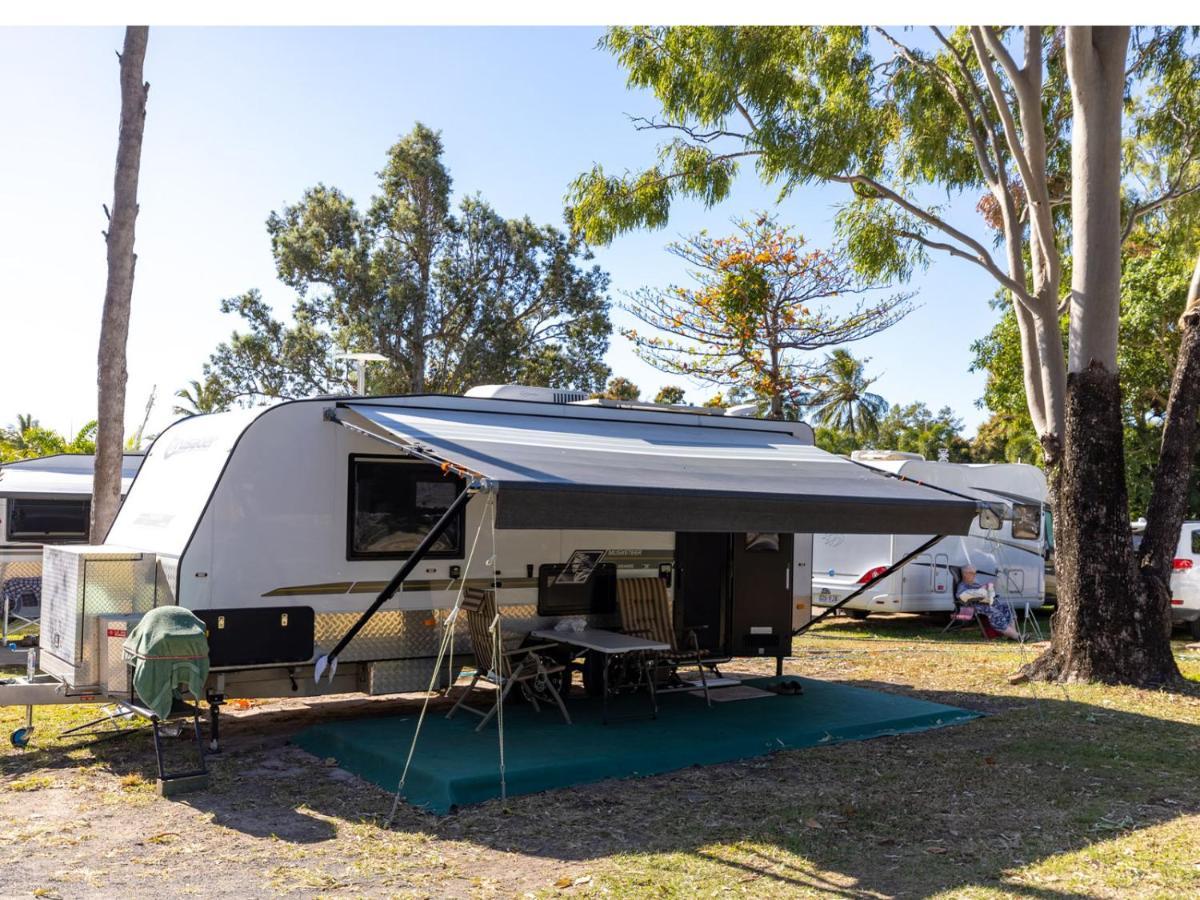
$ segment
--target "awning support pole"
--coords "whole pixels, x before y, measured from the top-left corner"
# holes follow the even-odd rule
[[[337,657],[374,615],[382,605],[392,598],[405,579],[419,564],[460,511],[475,493],[487,489],[486,483],[474,482],[458,495],[389,582],[330,652],[317,659],[314,672],[314,681],[319,682],[327,667],[330,672],[330,682],[336,670]]]
[[[913,559],[932,547],[943,539],[946,535],[936,535],[929,540],[919,546],[890,567],[845,597],[834,605],[828,608],[820,615],[793,631],[793,636],[799,636],[816,624],[831,615],[850,601],[863,593],[880,581],[890,575]]]

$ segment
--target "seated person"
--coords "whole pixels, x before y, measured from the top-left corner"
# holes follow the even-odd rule
[[[988,620],[988,624],[996,631],[1014,640],[1020,640],[1020,635],[1015,626],[1015,616],[1011,607],[1006,602],[994,599],[994,593],[977,581],[977,572],[974,566],[969,564],[963,567],[961,580],[956,592],[956,597],[961,604],[974,606]]]

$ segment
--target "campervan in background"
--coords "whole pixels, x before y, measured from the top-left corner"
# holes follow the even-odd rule
[[[1042,470],[1027,464],[961,464],[929,461],[912,452],[855,450],[852,460],[919,483],[946,488],[1005,509],[1000,529],[984,530],[977,517],[968,536],[950,536],[843,607],[856,617],[885,612],[951,612],[954,608],[954,593],[962,568],[969,563],[977,569],[979,581],[995,583],[998,595],[1015,606],[1040,607],[1045,601],[1046,483]],[[824,533],[813,537],[813,606],[834,605],[933,536]]]
[[[4,600],[5,587],[11,582],[22,589],[11,591],[11,604],[7,612],[26,620],[38,618],[43,545],[87,543],[95,456],[86,454],[58,454],[50,456],[16,461],[0,465],[0,603]],[[122,496],[126,493],[143,459],[143,454],[125,454],[122,463]]]

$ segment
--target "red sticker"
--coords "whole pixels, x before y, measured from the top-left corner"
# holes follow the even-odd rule
[[[127,637],[127,630],[122,627],[118,626],[116,627],[109,627],[106,633],[108,637]]]

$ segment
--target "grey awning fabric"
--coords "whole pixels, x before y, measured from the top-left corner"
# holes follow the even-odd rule
[[[799,441],[792,434],[747,426],[699,427],[693,418],[681,416],[681,424],[623,418],[613,413],[559,415],[344,403],[338,405],[362,418],[356,424],[417,448],[435,459],[450,462],[484,476],[497,485],[497,527],[509,529],[580,529],[731,532],[764,531],[839,533],[967,534],[977,504],[934,489],[898,481]]]

